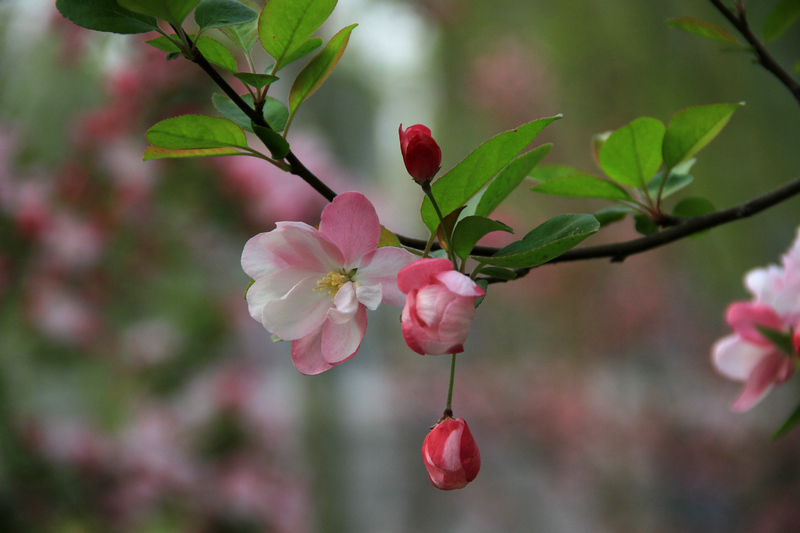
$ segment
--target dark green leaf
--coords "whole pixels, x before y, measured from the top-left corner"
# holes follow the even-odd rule
[[[499,279],[504,280],[513,280],[517,278],[517,274],[512,270],[504,268],[487,266],[482,268],[479,273],[480,275],[489,276]]]
[[[792,412],[792,413],[789,417],[773,435],[771,440],[774,440],[784,435],[800,423],[800,405]]]
[[[479,279],[475,281],[478,286],[483,289],[485,293],[488,293],[488,284],[489,286],[488,280],[483,279]],[[482,297],[476,298],[475,303],[475,309],[482,303],[486,296]]]
[[[294,115],[303,101],[316,91],[330,74],[340,59],[348,43],[350,34],[357,24],[353,24],[344,28],[331,38],[323,50],[312,59],[309,63],[299,74],[291,87],[288,100],[289,104],[290,116]]]
[[[264,48],[276,61],[276,71],[288,63],[288,59],[292,57],[294,52],[304,46],[309,38],[329,16],[336,4],[336,0],[270,0],[265,6],[259,19],[258,29],[261,43]]]
[[[603,209],[597,212],[593,215],[598,221],[602,227],[621,220],[625,218],[630,213],[634,210],[624,205],[615,205]]]
[[[251,124],[254,132],[270,151],[274,159],[279,160],[283,159],[290,151],[290,147],[286,139],[274,130],[253,124]]]
[[[207,157],[233,155],[245,155],[236,148],[212,148],[184,150],[163,148],[156,146],[150,146],[144,151],[143,161],[147,161],[152,159],[171,158]]]
[[[462,161],[434,183],[432,187],[433,194],[444,216],[462,205],[478,192],[486,183],[518,155],[536,136],[545,127],[562,116],[557,116],[538,119],[496,136],[486,141],[475,149]],[[438,218],[427,196],[422,204],[421,213],[424,222],[432,233],[439,224]]]
[[[668,126],[664,137],[662,151],[664,161],[667,167],[671,168],[690,158],[712,140],[728,122],[733,112],[744,104],[739,103],[735,104],[715,104],[691,107],[680,111],[673,117]]]
[[[704,198],[696,197],[691,197],[682,200],[675,206],[671,214],[674,216],[683,217],[691,217],[703,215],[715,212],[715,207],[710,201]]]
[[[180,26],[186,17],[194,8],[198,4],[199,0],[118,0],[118,3],[122,6],[133,11],[162,19],[177,27]]]
[[[253,132],[250,119],[232,100],[225,96],[220,94],[214,94],[212,97],[212,102],[216,109],[226,118],[232,121],[247,131]],[[264,106],[263,111],[264,117],[268,124],[276,131],[283,131],[288,117],[288,111],[282,102],[272,97],[267,97]],[[247,94],[240,96],[251,109],[254,105],[252,96]]]
[[[146,139],[153,145],[163,148],[183,150],[228,147],[247,148],[247,142],[244,132],[234,123],[224,118],[201,115],[184,115],[160,121],[146,132]]]
[[[153,17],[140,14],[121,7],[115,0],[56,0],[56,6],[61,15],[81,27],[97,31],[125,34],[131,34],[149,32],[157,28],[157,20]]]
[[[661,195],[662,198],[666,198],[681,189],[689,185],[694,179],[692,175],[670,173]],[[657,196],[664,174],[663,170],[657,174],[648,184],[647,188],[650,195],[653,199]]]
[[[545,144],[512,160],[506,167],[501,170],[495,179],[491,181],[481,197],[475,211],[477,216],[488,216],[508,197],[551,149],[552,144]]]
[[[233,75],[246,84],[255,87],[259,90],[280,79],[276,76],[268,74],[261,74],[242,72],[240,72]]]
[[[758,331],[776,347],[787,355],[793,357],[797,356],[794,347],[791,334],[769,328],[756,324],[755,326]]]
[[[800,0],[781,0],[772,10],[768,15],[765,21],[763,29],[763,33],[765,41],[771,41],[781,36],[800,16]]]
[[[600,226],[598,221],[592,216],[584,214],[572,215],[568,214],[554,217],[531,231],[522,240],[514,242],[503,248],[494,255],[488,258],[482,257],[480,261],[489,264],[503,267],[516,268],[531,268],[547,262],[572,248],[588,237],[597,232]]]
[[[718,25],[699,19],[692,17],[685,16],[666,20],[667,25],[672,28],[677,28],[702,37],[709,39],[732,44],[740,44],[733,34]]]
[[[657,224],[646,215],[642,213],[637,213],[634,217],[636,231],[643,235],[650,235],[658,232],[659,228]]]
[[[236,0],[201,0],[195,9],[194,16],[195,21],[199,28],[203,29],[241,24],[256,19],[258,13]]]
[[[213,39],[201,35],[197,40],[196,44],[197,48],[209,62],[213,63],[231,72],[236,72],[237,67],[235,59],[225,46]],[[162,36],[146,41],[146,43],[156,48],[171,54],[180,53],[180,49],[176,43],[170,38],[165,36]],[[190,39],[194,39],[194,35],[187,35]]]
[[[611,200],[632,200],[629,194],[618,184],[587,174],[557,177],[542,183],[530,189],[534,192],[559,196],[597,198]]]
[[[649,117],[640,117],[615,131],[605,142],[599,154],[599,162],[604,172],[612,179],[622,184],[634,187],[644,187],[662,165],[661,148],[666,128],[659,120]]]
[[[470,254],[472,250],[479,240],[489,233],[496,231],[502,231],[513,233],[513,229],[500,221],[493,220],[480,216],[467,216],[458,222],[452,236],[452,243],[455,254],[463,260]]]

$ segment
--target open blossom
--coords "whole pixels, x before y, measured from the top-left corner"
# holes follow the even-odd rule
[[[427,470],[431,483],[437,488],[444,490],[451,490],[463,488],[477,477],[480,469],[480,453],[467,424],[462,418],[455,419],[448,417],[440,421],[425,438],[422,448],[423,461]]]
[[[424,258],[413,262],[402,269],[398,275],[398,288],[408,296],[402,315],[402,331],[407,344],[411,349],[420,354],[438,355],[464,352],[463,344],[468,336],[475,313],[475,298],[486,296],[485,292],[469,277],[453,269],[453,263],[443,258]]]
[[[753,301],[731,303],[726,312],[726,320],[735,333],[717,340],[712,350],[713,363],[717,370],[728,378],[745,383],[744,389],[733,405],[733,410],[739,412],[748,410],[758,403],[774,386],[781,384],[792,376],[799,360],[797,356],[800,340],[800,241],[796,240],[792,248],[783,257],[781,266],[774,265],[752,270],[746,275],[745,284],[753,296]],[[763,334],[763,330],[772,330],[786,337],[786,345],[781,349]]]
[[[430,129],[423,125],[413,125],[404,130],[401,123],[399,131],[401,151],[407,171],[417,183],[422,184],[431,180],[439,170],[442,158],[441,149],[431,135]]]
[[[242,268],[254,281],[246,296],[250,315],[280,339],[292,341],[292,357],[295,367],[303,374],[318,374],[351,358],[357,351],[365,333],[367,322],[366,309],[374,310],[382,303],[401,306],[404,299],[397,287],[397,272],[415,257],[404,249],[391,247],[377,248],[381,230],[377,215],[371,203],[360,193],[350,192],[339,195],[323,210],[318,230],[302,222],[278,222],[275,230],[257,235],[246,243],[242,256]]]

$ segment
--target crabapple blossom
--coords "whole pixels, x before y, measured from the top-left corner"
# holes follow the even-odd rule
[[[430,181],[439,170],[442,158],[441,149],[431,135],[430,129],[423,125],[413,125],[404,130],[401,123],[399,132],[401,151],[406,169],[415,181],[421,185]]]
[[[423,460],[431,482],[435,487],[444,490],[453,490],[463,488],[477,477],[480,467],[480,453],[467,424],[462,418],[456,418],[446,417],[439,421],[432,429],[423,442],[422,451]]]
[[[463,344],[470,330],[475,311],[475,298],[486,296],[485,292],[469,277],[453,269],[453,263],[443,258],[422,258],[402,268],[398,275],[398,288],[407,296],[402,315],[402,331],[407,344],[411,349],[420,354],[438,355],[464,352]]]
[[[374,310],[382,303],[401,306],[404,298],[397,286],[397,272],[415,257],[407,250],[391,247],[377,248],[382,230],[373,205],[359,192],[342,193],[323,209],[318,230],[302,222],[278,222],[275,230],[254,236],[245,245],[241,261],[243,269],[254,281],[246,296],[250,315],[280,339],[292,341],[292,361],[301,373],[309,375],[318,374],[353,357],[360,346],[367,326],[366,309]]]

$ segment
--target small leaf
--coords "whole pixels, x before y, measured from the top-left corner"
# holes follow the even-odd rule
[[[194,16],[195,21],[199,28],[204,29],[241,24],[256,19],[258,13],[236,0],[201,0],[197,5],[195,9]]]
[[[661,195],[662,199],[667,197],[682,189],[692,183],[694,179],[692,175],[670,173]],[[664,172],[660,172],[648,183],[647,188],[648,192],[651,197],[656,197],[659,191]]]
[[[504,268],[487,266],[482,268],[479,272],[479,276],[480,275],[490,276],[499,279],[508,281],[513,280],[517,278],[517,273],[512,270]]]
[[[554,217],[531,231],[522,240],[513,242],[500,250],[491,257],[481,257],[480,261],[491,265],[514,268],[531,268],[547,262],[567,251],[598,231],[600,224],[592,215],[581,214],[575,215],[568,214]]]
[[[237,68],[235,59],[225,46],[213,39],[201,35],[197,40],[196,47],[207,60],[231,72],[236,72]],[[170,54],[180,53],[180,49],[176,43],[170,38],[166,36],[161,36],[144,42],[154,47]],[[194,39],[194,34],[188,34],[189,39]]]
[[[246,84],[254,87],[259,90],[271,84],[279,79],[277,76],[266,74],[249,73],[245,72],[234,73],[235,77]]]
[[[538,119],[496,136],[486,141],[471,152],[466,158],[431,185],[433,194],[443,214],[446,215],[461,206],[473,196],[493,177],[518,155],[547,125],[562,117],[558,116]],[[427,196],[423,202],[421,209],[422,218],[429,230],[433,232],[439,223],[434,209]]]
[[[489,286],[488,280],[484,279],[475,280],[475,283],[488,294],[488,284]],[[476,298],[475,303],[475,309],[482,303],[486,296],[482,297]]]
[[[651,219],[646,215],[642,213],[637,213],[634,217],[636,231],[643,235],[649,235],[657,233],[659,229],[658,225]]]
[[[144,151],[143,161],[165,158],[179,158],[202,157],[224,156],[231,155],[247,155],[235,148],[216,148],[196,149],[184,150],[163,148],[156,146],[150,146]]]
[[[397,236],[392,232],[381,225],[381,229],[380,238],[377,247],[379,248],[388,246],[391,247],[402,247],[402,246]]]
[[[299,73],[290,90],[289,97],[289,104],[290,116],[294,115],[303,101],[316,91],[330,74],[340,59],[348,43],[350,34],[357,24],[353,24],[344,28],[334,35],[322,51],[314,57],[304,69]]]
[[[496,231],[502,231],[513,233],[513,229],[500,221],[493,220],[480,216],[467,216],[458,223],[454,230],[452,238],[453,250],[456,255],[463,260],[470,254],[472,250],[479,240],[489,233]]]
[[[615,205],[603,209],[593,214],[593,215],[598,221],[602,227],[621,220],[625,218],[630,213],[634,210],[624,205]]]
[[[164,148],[184,150],[189,149],[195,149],[229,147],[247,148],[247,142],[244,132],[234,123],[224,118],[201,115],[184,115],[160,121],[146,132],[146,138],[152,145]]]
[[[745,103],[735,104],[714,104],[690,107],[680,111],[672,118],[665,133],[662,148],[663,158],[667,167],[671,168],[691,157],[710,142],[722,129],[726,125],[734,111]]]
[[[661,121],[650,117],[640,117],[615,131],[605,142],[599,154],[599,162],[604,172],[612,179],[622,184],[634,187],[644,187],[661,166],[662,159],[661,148],[666,128]]]
[[[247,131],[253,132],[250,119],[231,99],[226,96],[217,93],[212,96],[212,102],[216,109],[225,117]],[[288,116],[288,111],[284,105],[278,100],[267,96],[264,107],[264,117],[268,124],[276,131],[282,131],[285,126]],[[254,100],[250,94],[239,95],[252,109]]]
[[[448,235],[452,235],[454,228],[458,222],[459,216],[466,206],[462,206],[460,207],[444,217],[443,224],[439,224],[437,227],[436,234],[438,242],[444,250],[449,251],[447,240],[445,236],[445,229]]]
[[[225,35],[237,46],[242,49],[245,53],[249,54],[255,44],[258,40],[258,21],[257,18],[247,22],[231,26],[219,27],[220,31]],[[253,0],[238,0],[248,7],[250,7],[253,11],[258,12],[263,8]]]
[[[784,435],[800,423],[800,405],[792,412],[792,413],[789,417],[772,436],[773,441]]]
[[[264,48],[276,61],[275,72],[288,63],[287,58],[291,57],[294,52],[302,47],[311,36],[329,16],[336,4],[336,0],[269,0],[260,14],[258,29],[261,43]]]
[[[156,18],[131,11],[122,7],[114,0],[56,0],[56,7],[62,16],[81,27],[97,31],[125,34],[143,33],[155,30],[158,26]]]
[[[672,28],[677,28],[708,39],[733,44],[740,44],[736,37],[728,31],[718,25],[699,19],[692,17],[685,16],[670,19],[666,21],[667,25]]]
[[[156,17],[164,20],[177,27],[181,26],[185,18],[192,10],[198,4],[199,0],[118,0],[119,5],[136,12]]]
[[[541,160],[552,148],[552,144],[545,144],[512,160],[507,166],[500,171],[495,179],[491,181],[481,197],[474,213],[479,216],[488,216],[509,196]]]
[[[763,33],[765,41],[771,41],[776,39],[782,35],[800,16],[800,0],[781,0],[771,11],[764,22]]]
[[[703,215],[715,212],[716,210],[713,204],[708,199],[697,197],[691,197],[682,200],[675,206],[671,214],[678,217],[691,217]]]
[[[250,124],[254,132],[270,151],[274,159],[280,160],[286,157],[290,151],[290,147],[286,139],[277,132],[271,129],[253,124]]]
[[[596,198],[615,201],[620,200],[632,200],[629,194],[619,185],[589,174],[581,174],[558,177],[542,183],[530,189],[534,192],[558,196]]]
[[[600,151],[607,140],[611,135],[614,131],[607,131],[593,135],[592,140],[592,154],[594,159],[598,166],[600,165],[599,158]]]
[[[755,324],[756,329],[777,348],[787,355],[793,357],[797,357],[792,340],[792,335],[785,332],[772,329],[761,325]]]

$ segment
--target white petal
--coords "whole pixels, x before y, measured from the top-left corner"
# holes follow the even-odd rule
[[[353,282],[347,282],[339,289],[333,300],[333,306],[327,311],[327,317],[333,322],[337,324],[342,324],[351,320],[355,314],[359,307]]]
[[[717,340],[712,349],[712,359],[715,367],[720,373],[733,380],[740,381],[746,381],[753,370],[763,358],[775,349],[769,346],[760,346],[746,342],[737,335],[730,335]]]
[[[376,284],[374,285],[361,285],[356,288],[356,292],[357,300],[369,309],[373,311],[376,310],[381,303],[382,299],[382,284]]]
[[[246,297],[249,312],[254,319],[261,322],[263,317],[263,307],[271,300],[279,299],[285,295],[295,286],[303,280],[310,277],[315,281],[321,277],[319,274],[308,270],[296,267],[289,267],[255,280],[257,281],[247,290]]]
[[[250,278],[256,280],[270,274],[275,272],[285,266],[285,262],[279,258],[261,243],[261,237],[267,233],[261,233],[249,239],[245,245],[243,251],[241,258],[241,264],[244,271]]]
[[[270,301],[265,304],[262,315],[262,322],[267,330],[284,340],[295,340],[300,339],[308,335],[320,326],[325,320],[328,309],[333,305],[329,296],[313,291],[317,287],[315,278],[306,278],[291,289],[286,295],[279,299]]]
[[[382,303],[390,305],[402,306],[405,302],[405,296],[398,288],[397,275],[399,270],[414,260],[415,256],[404,249],[393,247],[383,247],[364,257],[354,279],[363,285],[371,285],[380,284],[382,291]]]

